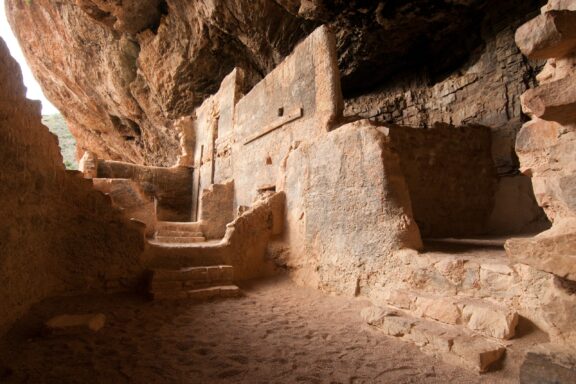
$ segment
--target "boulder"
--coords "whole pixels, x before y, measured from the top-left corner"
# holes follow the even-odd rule
[[[522,53],[532,59],[543,59],[564,57],[573,52],[576,47],[576,12],[568,11],[549,11],[529,21],[523,25],[516,31],[515,40]]]
[[[557,122],[561,124],[571,124],[576,121],[576,73],[572,73],[571,75],[559,80],[544,84],[536,88],[527,90],[521,97],[522,105],[524,112],[530,115],[544,120]]]
[[[509,257],[515,263],[520,263],[529,265],[539,270],[552,273],[558,276],[569,280],[576,281],[576,219],[567,219],[554,224],[553,228],[538,235],[532,238],[516,239],[511,239],[506,242],[505,247]]]

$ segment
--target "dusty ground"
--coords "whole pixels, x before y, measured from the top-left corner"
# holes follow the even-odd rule
[[[364,325],[359,315],[360,309],[369,304],[366,300],[325,296],[314,290],[297,287],[285,279],[271,281],[255,282],[243,287],[246,294],[243,298],[205,303],[182,302],[176,303],[151,302],[134,295],[120,295],[56,298],[39,304],[10,333],[0,354],[0,382],[5,383],[220,383],[451,383],[502,383],[516,382],[505,378],[518,377],[514,370],[481,376],[447,364],[423,354],[414,346],[382,335]],[[57,314],[103,312],[108,318],[108,323],[99,333],[76,336],[42,336],[39,332],[43,320]]]

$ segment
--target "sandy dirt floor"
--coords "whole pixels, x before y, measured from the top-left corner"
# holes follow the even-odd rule
[[[188,302],[150,302],[139,296],[126,294],[56,298],[39,303],[9,334],[0,350],[0,383],[107,383],[356,383],[514,383],[517,376],[517,366],[508,367],[502,372],[479,375],[444,363],[439,360],[423,354],[414,346],[380,334],[363,323],[359,314],[362,307],[369,305],[368,300],[326,296],[314,290],[295,286],[284,278],[250,283],[242,287],[246,295],[240,298],[201,303]],[[52,316],[65,313],[90,313],[103,312],[107,317],[107,325],[99,333],[70,336],[46,336],[41,333],[42,323]]]

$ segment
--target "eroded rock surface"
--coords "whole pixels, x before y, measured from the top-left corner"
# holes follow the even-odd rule
[[[521,27],[516,34],[516,40],[524,53],[531,57],[550,58],[538,78],[539,86],[525,92],[522,97],[523,110],[533,118],[523,126],[516,140],[516,146],[523,173],[532,177],[536,199],[553,223],[552,228],[532,238],[509,240],[506,245],[507,252],[524,283],[532,284],[539,280],[539,292],[535,295],[541,300],[534,302],[528,294],[522,297],[523,303],[528,311],[539,308],[542,327],[549,332],[553,342],[570,346],[574,355],[573,345],[576,335],[574,327],[568,320],[576,311],[576,297],[574,293],[576,246],[576,202],[574,198],[576,190],[576,116],[573,111],[576,104],[576,93],[573,86],[575,71],[574,21],[576,17],[572,2],[550,1],[548,5],[542,8],[542,14]],[[539,357],[529,355],[528,364],[539,365],[543,360]]]

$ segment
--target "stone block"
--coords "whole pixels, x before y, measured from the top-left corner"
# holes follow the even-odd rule
[[[450,352],[454,338],[458,336],[457,332],[449,330],[445,327],[432,322],[421,322],[416,323],[412,328],[410,334],[406,335],[406,339],[410,340],[427,351],[434,353],[446,353]]]
[[[537,117],[543,120],[557,122],[561,124],[573,124],[576,120],[576,73],[572,74],[559,80],[544,84],[536,88],[527,90],[521,97],[522,105],[524,112],[532,116]]]
[[[389,295],[387,301],[389,304],[398,308],[410,310],[412,307],[415,300],[414,295],[407,291],[401,290],[393,290]]]
[[[198,280],[206,280],[208,275],[207,274],[207,267],[190,267],[192,268],[172,269],[157,269],[153,271],[153,281],[175,281]]]
[[[381,330],[386,334],[392,336],[400,336],[409,335],[413,326],[417,323],[417,320],[415,319],[402,316],[396,316],[393,312],[383,317],[378,327]]]
[[[215,281],[219,281],[222,279],[222,275],[221,270],[219,266],[215,266],[211,267],[207,267],[207,280],[211,282]]]
[[[535,151],[542,150],[556,145],[561,131],[561,126],[555,122],[551,122],[539,119],[534,119],[524,124],[516,137],[515,147],[517,152],[524,153],[529,153]]]
[[[519,239],[511,239],[506,242],[505,247],[508,255],[512,262],[525,264],[542,271],[548,272],[569,280],[576,281],[576,219],[570,219],[558,223],[551,229],[531,238]]]
[[[482,337],[471,334],[460,326],[447,325],[424,319],[417,319],[394,310],[388,313],[388,309],[377,308],[364,310],[364,318],[387,335],[398,337],[415,344],[420,347],[422,351],[440,357],[449,362],[464,365],[468,368],[481,372],[488,370],[491,366],[503,357],[505,349],[502,345]]]
[[[463,360],[461,361],[470,368],[482,372],[486,372],[495,363],[499,361],[504,355],[505,351],[505,347],[497,343],[481,338],[470,336],[459,336],[454,339],[451,351]]]
[[[415,313],[422,317],[436,320],[448,324],[456,324],[460,323],[461,317],[461,313],[459,308],[451,298],[434,296],[418,296],[415,301],[413,309]]]
[[[515,330],[518,323],[518,314],[513,310],[502,306],[476,301],[462,302],[462,317],[464,322],[469,329],[479,332],[483,335],[500,339],[511,339],[515,334]]]
[[[514,277],[511,269],[508,265],[488,264],[482,264],[480,268],[480,272],[479,274],[481,287],[489,289],[489,292],[494,293],[494,292],[505,293],[510,291],[514,284]]]
[[[232,285],[227,285],[229,286],[223,286],[219,287],[219,293],[220,297],[225,298],[227,298],[238,297],[242,295],[242,291],[236,286]]]
[[[397,312],[389,308],[377,306],[372,305],[363,309],[361,312],[361,316],[363,320],[367,323],[371,325],[377,325],[382,324],[383,320],[386,316],[393,316],[397,314]]]
[[[97,332],[104,327],[106,320],[106,316],[102,314],[93,314],[71,315],[66,314],[64,315],[60,315],[53,318],[46,322],[45,326],[48,331],[53,334],[73,334],[87,332]]]
[[[532,59],[538,59],[559,58],[569,55],[576,47],[576,12],[568,11],[549,11],[529,21],[523,25],[516,31],[515,40],[522,53]]]
[[[227,281],[229,282],[233,281],[234,277],[234,269],[232,266],[224,265],[225,266],[220,266],[221,274],[221,278],[223,281]]]

